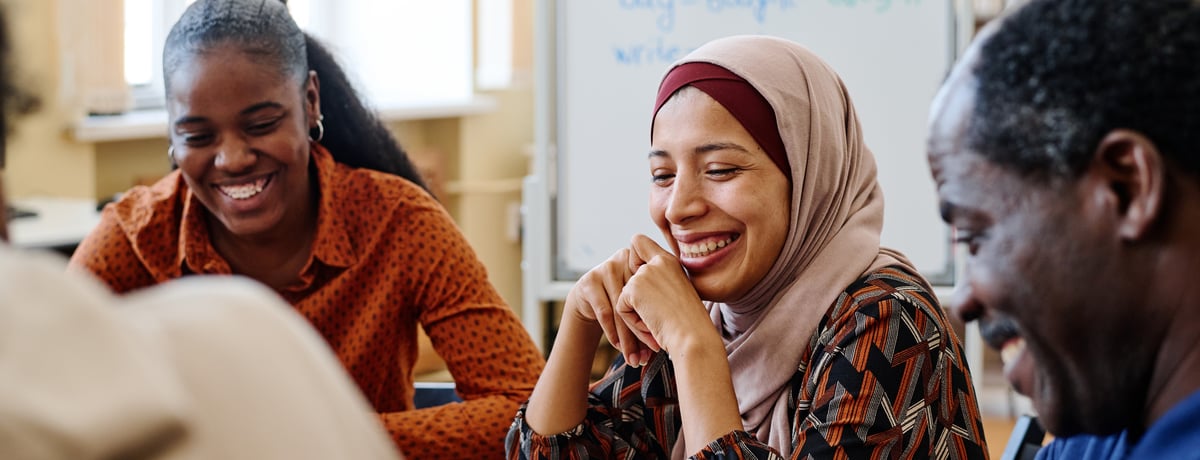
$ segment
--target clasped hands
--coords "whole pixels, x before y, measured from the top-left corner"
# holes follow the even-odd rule
[[[571,290],[566,301],[564,315],[574,315],[575,319],[599,326],[610,343],[623,354],[627,363],[634,366],[645,365],[658,350],[671,351],[702,334],[715,337],[715,330],[695,289],[676,256],[663,248],[647,236],[638,234],[633,237],[630,247],[619,250],[607,260],[584,275]]]

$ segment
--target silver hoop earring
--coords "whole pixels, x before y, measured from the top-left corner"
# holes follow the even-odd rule
[[[316,124],[317,136],[313,138],[310,130],[310,140],[313,140],[315,142],[320,142],[323,138],[325,130],[323,124],[324,114],[320,115]]]
[[[173,161],[174,161],[174,146],[170,145],[167,153],[168,157]]]

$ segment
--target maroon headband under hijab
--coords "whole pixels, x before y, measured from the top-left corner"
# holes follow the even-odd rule
[[[752,86],[744,79],[721,66],[704,62],[688,62],[675,67],[666,75],[659,89],[653,114],[655,118],[664,103],[679,90],[686,86],[693,86],[710,96],[725,108],[749,133],[790,181],[792,175],[784,144],[779,133],[775,113],[768,101]]]

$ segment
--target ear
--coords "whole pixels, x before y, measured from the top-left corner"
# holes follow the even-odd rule
[[[320,84],[318,76],[315,70],[309,70],[305,86],[305,107],[308,118],[309,128],[315,128],[317,121],[321,116],[319,90]]]
[[[1118,129],[1109,133],[1100,141],[1087,174],[1100,180],[1095,196],[1116,212],[1118,230],[1123,240],[1136,240],[1143,238],[1159,217],[1162,211],[1166,177],[1164,159],[1154,142],[1139,132],[1123,129]]]

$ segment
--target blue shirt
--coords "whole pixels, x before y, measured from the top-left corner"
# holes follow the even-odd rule
[[[1200,391],[1197,391],[1175,406],[1154,424],[1150,428],[1138,443],[1129,457],[1131,459],[1200,459]]]
[[[1079,435],[1066,438],[1057,438],[1039,451],[1036,460],[1082,459],[1083,460],[1200,459],[1200,391],[1197,391],[1175,406],[1154,424],[1134,446],[1129,446],[1125,432],[1107,436]]]
[[[1078,435],[1066,438],[1056,438],[1038,451],[1036,460],[1124,460],[1130,449],[1127,443],[1125,431],[1115,434],[1106,436],[1088,435]]]

